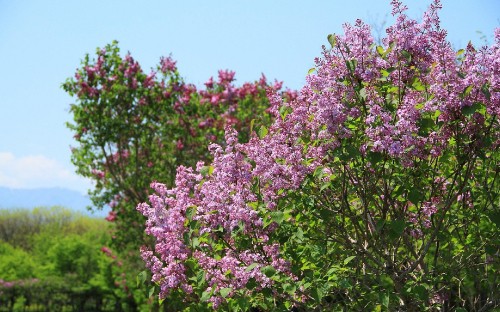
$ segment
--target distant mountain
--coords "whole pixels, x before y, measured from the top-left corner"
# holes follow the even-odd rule
[[[69,209],[80,212],[87,215],[96,216],[106,216],[109,211],[100,211],[93,213],[86,209],[87,206],[92,206],[90,199],[86,196],[76,191],[62,188],[48,188],[26,189],[12,189],[4,187],[0,187],[0,209],[4,209],[23,208],[30,209],[38,207],[62,206]]]

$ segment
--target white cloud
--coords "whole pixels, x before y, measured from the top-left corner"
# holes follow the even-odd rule
[[[76,175],[72,169],[67,168],[53,159],[48,158],[42,155],[34,155],[18,157],[9,152],[0,152],[0,186],[12,188],[30,188],[53,187],[59,187],[73,189],[86,194],[87,189],[91,187],[90,181]]]

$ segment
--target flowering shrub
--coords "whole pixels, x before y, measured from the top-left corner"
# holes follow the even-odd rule
[[[142,248],[142,256],[153,275],[152,280],[160,287],[160,299],[184,300],[191,309],[208,307],[247,311],[251,306],[263,310],[329,310],[343,308],[355,310],[398,310],[419,311],[425,309],[483,310],[500,305],[498,272],[500,268],[499,154],[500,68],[500,30],[495,31],[495,45],[478,49],[469,44],[465,50],[454,51],[446,39],[446,31],[440,27],[438,12],[441,3],[435,0],[419,24],[405,15],[406,6],[394,0],[392,4],[396,22],[388,28],[382,47],[375,44],[368,26],[358,19],[354,25],[345,24],[343,36],[328,35],[330,46],[316,62],[315,72],[307,77],[307,83],[296,99],[286,102],[273,92],[269,93],[274,122],[269,127],[261,126],[247,142],[238,141],[238,132],[226,126],[226,145],[212,144],[209,149],[214,159],[211,164],[198,163],[195,169],[179,166],[173,189],[155,181],[151,186],[157,192],[136,208],[147,217],[146,232],[157,240],[154,250]]]
[[[87,55],[74,77],[67,80],[62,87],[78,101],[70,107],[75,121],[67,126],[74,131],[78,145],[72,149],[72,160],[79,174],[94,181],[96,186],[89,194],[96,208],[112,207],[107,220],[116,223],[116,243],[131,243],[135,246],[142,244],[143,222],[135,208],[149,193],[150,180],[159,180],[173,186],[177,165],[194,166],[199,159],[208,161],[212,158],[206,147],[211,142],[223,143],[224,127],[229,124],[239,130],[239,140],[248,140],[251,120],[256,119],[256,126],[270,123],[270,116],[265,110],[270,106],[265,91],[270,88],[278,92],[281,88],[281,83],[269,84],[264,75],[259,81],[234,86],[235,73],[227,70],[219,71],[217,79],[211,78],[205,83],[205,88],[198,90],[194,85],[186,83],[179,74],[175,61],[170,57],[161,58],[159,66],[149,73],[144,72],[139,63],[129,54],[121,57],[117,41],[97,51],[96,60]],[[296,94],[291,91],[284,91],[283,96],[291,100]]]
[[[185,82],[179,74],[175,61],[170,57],[161,58],[159,65],[149,73],[144,72],[139,63],[129,53],[122,57],[116,41],[102,49],[98,49],[94,60],[87,55],[73,78],[69,78],[62,86],[77,101],[70,106],[74,121],[67,126],[75,133],[74,137],[78,145],[72,149],[72,160],[79,174],[92,180],[96,185],[89,193],[96,210],[107,206],[112,209],[106,219],[114,224],[113,244],[121,251],[116,262],[124,265],[116,269],[126,273],[126,277],[118,276],[129,301],[131,297],[138,302],[145,299],[131,296],[135,287],[135,278],[143,264],[139,256],[138,249],[141,244],[151,244],[144,236],[144,218],[134,208],[150,194],[149,184],[151,180],[162,181],[171,187],[174,182],[177,165],[194,166],[198,160],[211,161],[212,157],[207,148],[211,142],[224,144],[224,127],[230,125],[237,129],[240,142],[248,141],[251,127],[270,124],[271,116],[266,110],[270,107],[265,91],[270,89],[280,93],[286,102],[296,97],[296,92],[288,90],[281,91],[282,86],[280,82],[269,83],[264,75],[257,81],[236,86],[234,71],[220,70],[217,78],[210,78],[201,89]]]

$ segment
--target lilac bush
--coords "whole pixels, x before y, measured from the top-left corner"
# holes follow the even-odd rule
[[[226,144],[209,146],[214,159],[211,164],[198,163],[196,168],[179,167],[174,189],[154,181],[152,187],[157,192],[137,208],[147,217],[146,233],[156,238],[155,250],[142,249],[142,254],[160,290],[160,299],[182,298],[189,309],[201,308],[247,310],[252,307],[262,310],[330,310],[335,309],[420,311],[426,309],[463,310],[480,311],[500,305],[498,272],[500,268],[499,154],[500,66],[500,29],[495,31],[495,45],[476,49],[471,43],[464,50],[454,51],[439,23],[440,2],[435,0],[420,23],[405,15],[406,8],[400,1],[392,1],[395,24],[389,27],[380,47],[375,44],[368,26],[360,20],[344,26],[345,35],[328,35],[331,48],[323,48],[323,56],[317,59],[314,73],[308,76],[306,85],[294,100],[287,102],[271,91],[268,95],[275,120],[269,127],[261,126],[246,143],[238,143],[236,130],[226,127]]]

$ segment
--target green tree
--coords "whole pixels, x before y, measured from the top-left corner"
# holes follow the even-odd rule
[[[30,254],[23,249],[14,247],[8,243],[0,241],[0,279],[8,281],[30,278],[34,277],[35,263]]]
[[[32,210],[0,211],[1,222],[11,235],[3,236],[0,242],[0,306],[9,309],[39,309],[43,307],[50,310],[71,308],[78,311],[108,309],[115,307],[131,307],[126,301],[127,292],[123,290],[120,273],[124,272],[118,260],[114,258],[110,249],[105,247],[111,243],[110,227],[107,221],[83,216],[60,207],[40,208]]]

